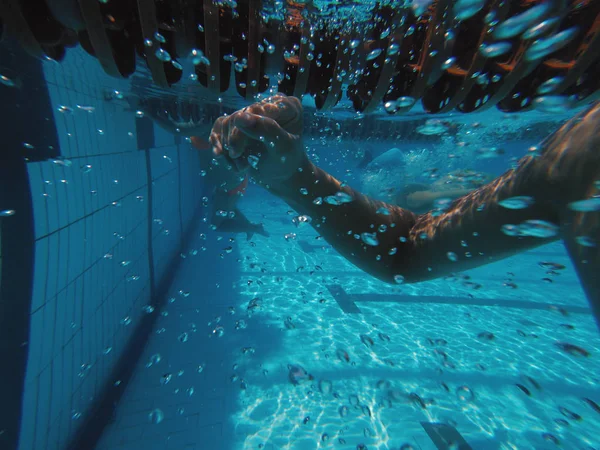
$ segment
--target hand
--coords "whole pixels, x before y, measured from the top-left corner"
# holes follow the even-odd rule
[[[284,182],[291,177],[307,158],[303,148],[301,137],[303,123],[301,102],[296,98],[278,94],[234,113],[230,116],[218,118],[213,127],[210,138],[215,157],[220,164],[229,164],[237,172],[247,172],[261,184],[270,185]]]

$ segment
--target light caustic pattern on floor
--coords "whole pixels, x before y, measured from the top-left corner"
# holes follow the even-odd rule
[[[243,208],[251,220],[264,222],[272,238],[255,237],[249,243],[240,234],[232,244],[227,234],[218,242],[214,233],[191,247],[208,250],[186,258],[181,276],[175,282],[173,298],[159,324],[134,379],[100,448],[143,448],[220,449],[276,449],[365,448],[378,450],[461,448],[425,432],[426,423],[446,424],[457,430],[473,449],[597,448],[600,434],[600,393],[598,386],[600,338],[574,272],[560,244],[551,244],[526,254],[446,279],[413,285],[388,286],[365,275],[330,249],[311,227],[295,228],[284,204],[270,199],[267,217],[253,208],[257,203],[247,200]],[[148,368],[144,366],[154,354],[162,354],[162,361]],[[157,408],[162,415],[158,417],[148,414]]]

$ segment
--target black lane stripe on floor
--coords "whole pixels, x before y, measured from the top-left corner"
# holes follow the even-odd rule
[[[506,299],[489,299],[461,297],[437,296],[421,296],[399,295],[377,294],[347,294],[340,285],[328,285],[327,288],[342,310],[349,314],[362,313],[356,304],[358,302],[374,303],[378,302],[436,304],[470,305],[471,306],[488,306],[512,308],[532,310],[543,310],[560,309],[569,313],[584,314],[591,314],[591,310],[586,307],[568,305],[551,303],[540,303]]]
[[[314,253],[315,251],[327,249],[331,250],[333,247],[325,242],[321,240],[322,244],[316,243],[310,243],[309,241],[302,239],[297,239],[296,241],[298,245],[304,252],[309,253]],[[523,254],[530,257],[559,258],[568,258],[566,251],[551,251],[547,250],[545,251],[530,251]]]
[[[447,424],[438,423],[420,422],[425,431],[431,439],[438,450],[472,450],[472,448],[454,427]]]

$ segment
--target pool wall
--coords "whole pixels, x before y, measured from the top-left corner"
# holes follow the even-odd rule
[[[110,78],[103,74],[95,60],[79,50],[73,50],[61,64],[43,62],[43,69],[51,102],[58,135],[60,157],[30,161],[26,166],[29,179],[34,221],[31,293],[27,365],[24,384],[19,449],[88,448],[110,418],[111,409],[126,384],[129,358],[137,358],[135,351],[143,346],[156,314],[147,314],[143,308],[150,304],[158,310],[164,289],[175,270],[183,240],[196,219],[202,188],[197,158],[187,143],[143,122],[114,102],[106,101],[106,93],[129,87],[127,81]],[[36,124],[31,122],[31,133],[35,133]]]

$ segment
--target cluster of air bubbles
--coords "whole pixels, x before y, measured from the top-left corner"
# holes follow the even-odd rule
[[[83,364],[81,364],[79,374],[78,372],[78,377],[81,378],[85,377],[85,376],[90,370],[92,366],[90,365],[92,364],[85,363]]]
[[[56,108],[59,113],[68,114],[72,114],[73,112],[73,108],[64,105],[60,105]]]
[[[523,33],[531,27],[539,23],[539,20],[543,18],[548,12],[551,7],[551,2],[545,2],[543,3],[528,9],[519,15],[513,16],[504,21],[495,28],[492,34],[495,39],[507,39],[515,37]]]
[[[378,246],[379,244],[376,233],[372,233],[365,232],[360,234],[361,241],[370,246]]]
[[[546,38],[542,38],[535,41],[532,44],[525,53],[524,59],[528,61],[539,60],[567,45],[578,33],[578,27],[572,27],[562,31],[552,36]]]
[[[415,104],[416,100],[413,97],[403,96],[395,100],[388,101],[384,103],[384,107],[385,111],[392,114],[396,112],[400,109],[409,108]]]
[[[301,215],[294,217],[291,221],[298,227],[309,224],[312,222],[312,218],[310,216],[306,215]]]
[[[352,196],[344,192],[338,192],[334,195],[325,197],[324,200],[327,203],[331,205],[340,205],[346,203],[352,202],[354,200]]]

